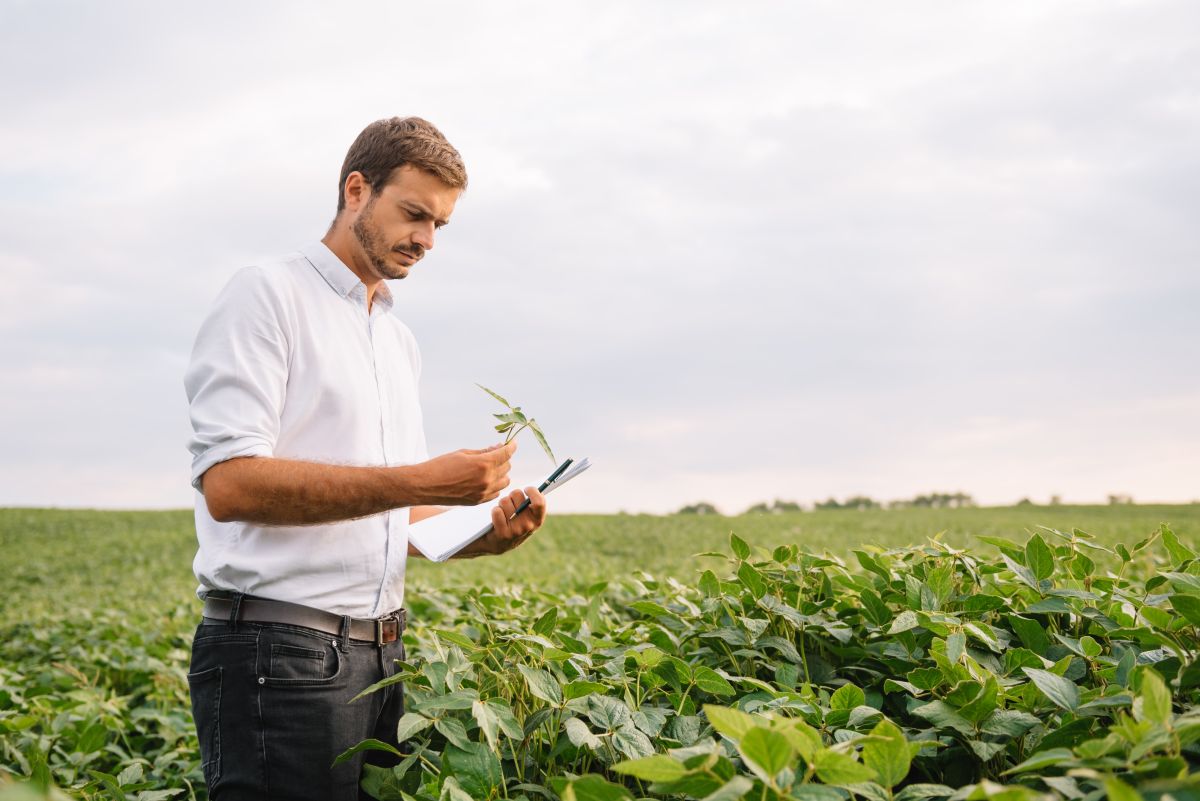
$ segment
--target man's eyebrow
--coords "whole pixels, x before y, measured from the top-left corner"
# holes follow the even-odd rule
[[[444,226],[449,224],[449,220],[435,217],[431,211],[418,202],[407,200],[401,200],[401,204],[417,211],[423,215],[434,219],[435,223],[439,226]]]

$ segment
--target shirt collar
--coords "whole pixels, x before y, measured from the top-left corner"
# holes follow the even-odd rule
[[[365,299],[366,287],[349,267],[321,241],[300,248],[300,252],[310,263],[334,291],[344,298],[353,295]],[[393,297],[386,281],[380,283],[374,298],[374,303],[380,304],[383,311],[390,311],[393,306]]]

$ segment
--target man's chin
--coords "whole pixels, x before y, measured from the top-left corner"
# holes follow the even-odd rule
[[[377,272],[385,279],[390,280],[400,280],[406,277],[409,273],[409,267],[386,261],[376,261],[374,264]]]

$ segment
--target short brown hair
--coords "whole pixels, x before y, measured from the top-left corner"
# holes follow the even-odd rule
[[[467,175],[461,156],[434,125],[419,117],[394,117],[376,121],[367,126],[352,143],[342,167],[339,182],[337,211],[341,212],[345,205],[344,186],[349,173],[359,171],[375,193],[383,188],[396,168],[409,164],[433,174],[450,187],[462,189],[467,185]]]

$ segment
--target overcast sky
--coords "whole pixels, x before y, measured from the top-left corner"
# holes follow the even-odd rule
[[[593,471],[555,497],[559,510],[664,512],[703,498],[732,513],[765,498],[812,499],[863,493],[888,500],[936,490],[969,492],[985,504],[1061,495],[1068,502],[1102,501],[1111,492],[1151,501],[1200,499],[1200,5],[1191,2],[619,3],[201,3],[7,3],[0,13],[0,505],[175,507],[191,505],[184,370],[196,330],[215,294],[239,267],[321,238],[335,210],[338,170],[349,142],[374,118],[415,113],[436,123],[465,156],[471,184],[434,250],[395,291],[398,312],[422,343],[427,434],[433,452],[490,443],[492,403],[473,383],[490,385],[538,416],[559,454],[592,457]],[[533,481],[550,466],[530,438],[521,446],[518,474]]]

